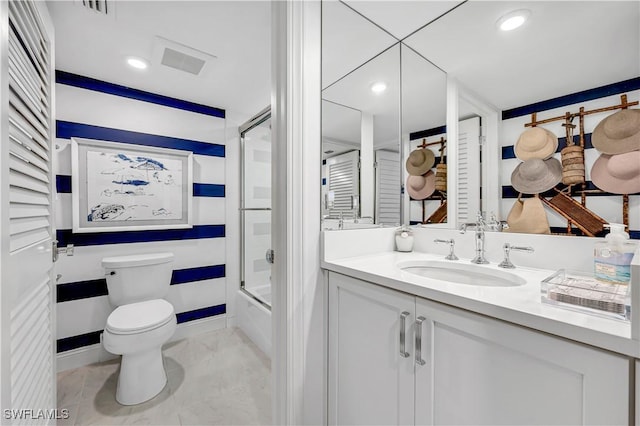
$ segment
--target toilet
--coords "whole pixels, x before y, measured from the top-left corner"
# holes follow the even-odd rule
[[[122,405],[133,405],[142,403],[152,398],[162,391],[167,382],[167,378],[163,363],[161,347],[174,334],[177,322],[173,305],[164,299],[168,291],[172,275],[173,253],[155,253],[104,258],[101,265],[105,268],[109,300],[116,309],[108,316],[103,335],[103,344],[105,349],[112,354],[122,355],[115,399]]]

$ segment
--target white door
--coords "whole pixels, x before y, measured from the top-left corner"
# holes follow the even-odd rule
[[[393,425],[414,423],[414,379],[412,334],[415,304],[414,297],[357,280],[340,274],[329,273],[329,369],[328,392],[329,424],[340,425]]]
[[[55,407],[54,298],[55,284],[52,278],[52,241],[54,233],[52,215],[53,180],[51,162],[51,142],[53,129],[52,104],[53,79],[52,26],[44,3],[27,1],[0,2],[2,27],[9,30],[2,35],[2,78],[0,76],[2,107],[0,158],[0,210],[1,220],[0,267],[2,282],[0,293],[0,346],[0,399],[4,424],[53,424],[56,420],[47,418]]]
[[[499,424],[520,425],[580,425],[629,424],[629,362],[627,358],[461,310],[417,298],[415,316],[426,318],[422,325],[422,348],[424,365],[416,365],[416,424],[425,425],[456,424],[493,425]]]

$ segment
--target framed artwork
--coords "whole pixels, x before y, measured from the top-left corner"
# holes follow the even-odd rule
[[[105,232],[162,229],[192,228],[192,206],[193,180],[192,176],[193,158],[192,152],[179,150],[77,138],[72,138],[72,183],[73,233],[94,232]]]

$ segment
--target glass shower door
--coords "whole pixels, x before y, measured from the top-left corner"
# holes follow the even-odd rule
[[[241,143],[241,174],[242,188],[240,209],[242,234],[241,245],[241,289],[246,293],[270,309],[271,303],[271,266],[269,255],[271,248],[271,145],[270,110],[266,109],[244,125],[240,127]]]

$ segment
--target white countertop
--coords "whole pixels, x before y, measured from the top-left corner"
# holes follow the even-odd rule
[[[401,253],[393,251],[322,261],[323,268],[407,293],[537,330],[640,359],[640,342],[631,339],[631,325],[625,321],[603,318],[550,305],[541,302],[541,281],[552,274],[554,270],[537,269],[521,267],[509,271],[525,279],[527,283],[521,286],[509,287],[493,287],[458,284],[420,276],[401,270],[396,264],[406,261],[427,260],[444,261],[443,256],[420,252]],[[477,266],[484,268],[505,271],[494,264]],[[450,263],[469,263],[469,259],[461,259]]]

